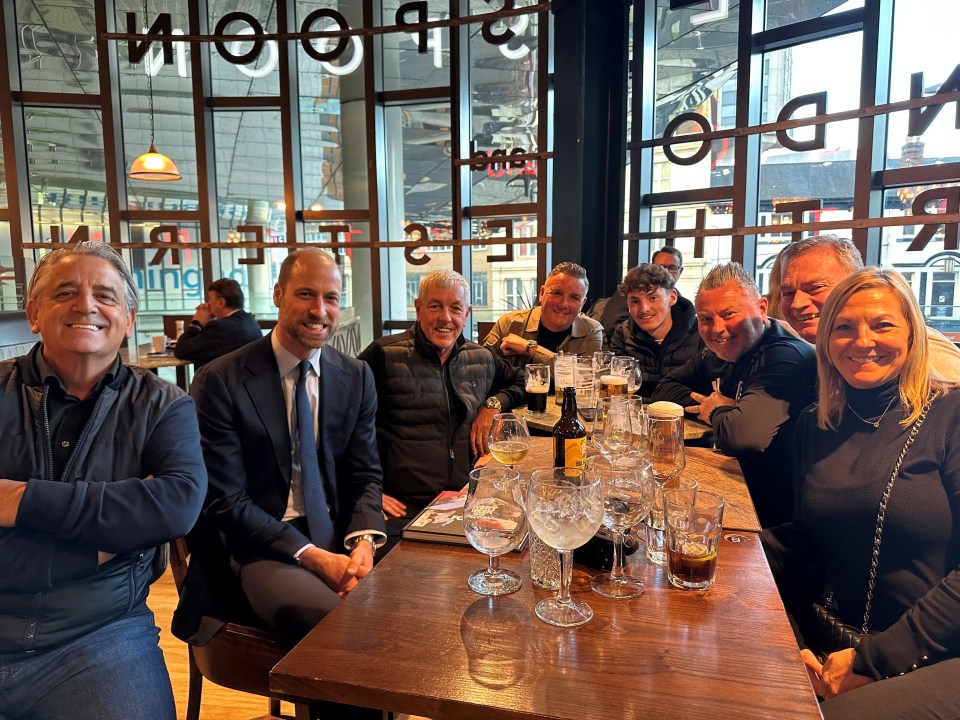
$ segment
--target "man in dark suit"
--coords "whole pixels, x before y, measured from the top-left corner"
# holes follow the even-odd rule
[[[189,325],[177,340],[174,353],[177,358],[192,361],[197,369],[209,362],[260,338],[263,334],[253,314],[243,310],[244,298],[243,292],[238,282],[228,278],[222,278],[210,284],[206,293],[206,301],[198,305]]]
[[[207,365],[195,378],[191,391],[197,405],[205,461],[212,478],[202,521],[222,536],[231,567],[254,614],[286,643],[293,645],[320,621],[372,568],[375,550],[385,539],[381,494],[381,473],[375,437],[376,394],[372,374],[366,365],[324,345],[338,322],[342,278],[333,258],[317,249],[303,249],[289,255],[282,265],[273,296],[279,311],[277,328],[268,336]],[[193,635],[197,625],[179,611],[174,630],[180,637]],[[316,423],[309,437],[300,434],[301,417]],[[185,610],[186,588],[180,610]]]

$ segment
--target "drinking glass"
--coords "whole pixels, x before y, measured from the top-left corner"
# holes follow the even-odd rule
[[[670,490],[664,494],[664,502],[668,560],[667,565],[668,580],[673,586],[683,589],[707,589],[714,583],[721,534],[724,505],[723,497],[714,493],[698,490]]]
[[[633,436],[633,444],[630,449],[646,456],[648,452],[648,432],[646,410],[643,399],[639,397],[631,397],[626,401],[631,424],[631,429]]]
[[[555,356],[554,365],[554,380],[556,397],[555,401],[557,405],[562,405],[563,387],[575,387],[575,378],[576,356],[559,353]]]
[[[559,550],[561,554],[561,581],[557,596],[543,600],[534,608],[538,618],[550,624],[565,627],[587,623],[593,616],[593,611],[586,602],[575,600],[570,595],[573,550],[587,542],[599,529],[603,515],[603,504],[600,480],[587,478],[582,470],[569,468],[553,468],[534,471],[527,486],[526,501],[527,517],[531,527],[544,543]]]
[[[550,366],[545,364],[527,364],[525,368],[526,376],[525,387],[527,395],[527,406],[529,414],[541,417],[546,414],[546,406],[550,382]]]
[[[647,555],[650,560],[661,565],[666,563],[663,539],[663,510],[662,499],[663,489],[669,485],[675,484],[685,466],[685,453],[683,441],[683,418],[672,414],[659,414],[648,405],[647,410],[647,453],[651,464],[653,477],[657,485],[657,494],[647,524]]]
[[[629,449],[633,443],[632,426],[626,399],[622,397],[611,397],[598,399],[593,425],[592,436],[593,445],[602,452],[617,456],[621,455]]]
[[[624,567],[623,546],[626,533],[646,516],[652,507],[655,490],[649,463],[641,455],[634,453],[616,459],[601,455],[588,458],[585,467],[586,478],[597,477],[601,483],[604,509],[603,524],[614,533],[613,559],[611,573],[595,576],[590,584],[593,591],[606,597],[618,599],[638,597],[644,592],[645,587],[642,582],[626,575]]]
[[[511,413],[499,413],[494,416],[488,439],[488,446],[495,459],[512,470],[514,464],[524,459],[529,451],[530,445],[530,436],[524,417]]]
[[[489,556],[487,569],[477,571],[468,577],[468,586],[478,594],[492,596],[510,594],[519,589],[522,581],[516,573],[501,568],[500,556],[518,547],[527,531],[518,471],[505,467],[486,467],[472,470],[469,474],[468,492],[464,508],[464,529],[466,537],[474,548]]]
[[[593,368],[592,358],[588,357],[577,357],[575,361],[575,383],[578,408],[592,408],[595,402],[595,379]]]

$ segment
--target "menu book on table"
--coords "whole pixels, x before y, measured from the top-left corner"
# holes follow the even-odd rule
[[[403,528],[402,539],[470,546],[470,541],[465,537],[463,517],[467,488],[456,491],[442,491],[412,520]],[[526,535],[516,550],[522,550],[527,540]]]

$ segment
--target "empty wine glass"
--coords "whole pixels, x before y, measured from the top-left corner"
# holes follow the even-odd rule
[[[630,449],[646,456],[648,449],[648,432],[646,411],[643,399],[639,397],[635,397],[627,400],[628,413],[630,418],[633,437],[633,444]]]
[[[597,414],[594,421],[593,432],[594,445],[603,452],[616,456],[621,455],[629,449],[633,442],[632,424],[626,399],[622,397],[612,397],[601,400],[598,404]]]
[[[516,573],[501,568],[500,555],[518,548],[526,532],[526,523],[518,472],[506,467],[486,467],[472,470],[469,474],[469,486],[464,508],[464,529],[466,537],[474,548],[488,555],[488,567],[484,570],[479,570],[468,577],[468,586],[478,594],[492,596],[510,594],[519,589],[522,581]]]
[[[625,574],[623,544],[626,533],[649,513],[653,504],[655,489],[649,462],[639,453],[631,453],[615,459],[602,455],[590,457],[585,464],[585,477],[599,479],[601,483],[604,509],[603,524],[614,533],[613,561],[611,572],[594,577],[590,587],[600,595],[617,599],[637,597],[643,593],[645,588],[642,582]]]
[[[542,600],[536,607],[535,612],[540,619],[550,624],[565,627],[583,624],[593,618],[593,611],[586,602],[573,599],[570,594],[572,575],[572,551],[587,542],[598,530],[604,515],[600,480],[587,478],[582,470],[570,468],[551,468],[533,472],[527,486],[526,497],[527,518],[532,529],[544,543],[559,550],[561,555],[561,574],[560,587],[556,597]]]
[[[488,439],[489,448],[495,459],[510,468],[525,458],[530,448],[530,436],[524,417],[511,413],[499,413],[494,416]]]
[[[683,417],[670,414],[658,414],[648,407],[647,426],[647,452],[657,490],[653,505],[647,523],[647,555],[650,560],[661,565],[667,563],[663,535],[664,526],[662,496],[664,488],[677,486],[677,480],[685,466],[685,451],[683,443]]]

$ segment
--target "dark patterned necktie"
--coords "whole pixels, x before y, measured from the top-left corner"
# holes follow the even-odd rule
[[[311,541],[318,547],[329,551],[333,551],[335,534],[328,506],[319,466],[317,449],[313,431],[314,421],[306,386],[307,375],[310,369],[310,362],[305,360],[299,363],[300,374],[296,388],[296,401],[300,457],[301,483]]]

